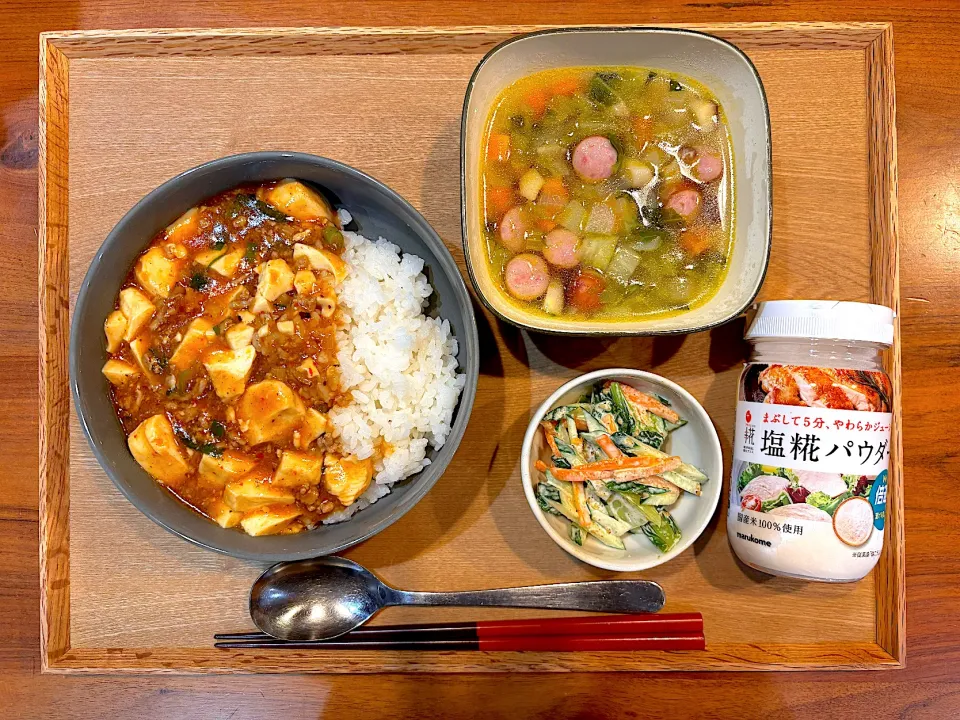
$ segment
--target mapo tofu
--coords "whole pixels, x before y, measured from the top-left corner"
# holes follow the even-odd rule
[[[173,494],[224,528],[238,528],[252,535],[294,533],[314,526],[326,515],[352,504],[371,482],[374,458],[343,457],[328,429],[327,411],[349,399],[340,389],[336,357],[337,287],[346,275],[340,220],[325,198],[302,182],[286,179],[277,182],[233,188],[186,212],[153,239],[136,261],[104,325],[108,358],[103,370],[132,455],[147,472]]]

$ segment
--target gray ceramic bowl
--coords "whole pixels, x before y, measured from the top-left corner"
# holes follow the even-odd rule
[[[73,397],[82,428],[99,462],[120,491],[149,518],[170,531],[198,545],[237,557],[267,561],[292,560],[337,552],[373,536],[400,518],[427,493],[448,466],[464,433],[474,401],[479,363],[477,331],[471,301],[456,264],[437,233],[408,202],[377,180],[343,164],[328,159],[300,153],[262,152],[225,157],[186,171],[155,189],[130,210],[109,234],[92,261],[79,292],[70,335],[70,372]],[[224,529],[192,511],[160,487],[133,459],[108,394],[108,385],[100,370],[106,359],[103,321],[112,310],[122,282],[136,258],[156,233],[190,207],[215,194],[243,183],[277,179],[290,176],[314,184],[338,207],[348,209],[354,220],[347,228],[372,238],[382,236],[424,260],[427,274],[435,290],[430,311],[449,321],[459,344],[459,363],[467,378],[446,444],[439,450],[428,453],[432,463],[420,473],[395,486],[393,492],[345,522],[287,536],[250,537],[238,531]]]
[[[461,126],[461,209],[464,251],[471,278],[483,303],[501,319],[527,329],[558,334],[583,335],[659,335],[702,331],[726,322],[743,312],[758,294],[769,262],[772,222],[772,159],[769,111],[761,79],[751,60],[730,42],[699,32],[679,29],[634,27],[588,27],[545,30],[511,38],[489,51],[476,67],[466,89]],[[619,321],[573,320],[566,317],[554,318],[531,313],[506,294],[489,273],[483,231],[480,164],[484,133],[494,101],[502,90],[520,78],[554,67],[630,66],[660,69],[691,77],[710,89],[723,107],[733,146],[734,244],[727,275],[717,293],[701,306],[675,315]]]

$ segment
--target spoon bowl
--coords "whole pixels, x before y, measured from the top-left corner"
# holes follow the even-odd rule
[[[293,641],[310,641],[335,638],[360,626],[385,606],[390,590],[365,568],[345,558],[325,557],[291,563],[283,563],[272,566],[257,579],[250,593],[250,613],[254,623],[260,630],[275,637]]]

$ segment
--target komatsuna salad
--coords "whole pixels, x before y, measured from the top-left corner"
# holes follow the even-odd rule
[[[538,459],[535,467],[542,475],[534,489],[538,504],[543,512],[564,518],[570,523],[569,536],[574,543],[582,546],[588,534],[609,547],[625,550],[624,537],[632,533],[643,534],[660,552],[667,552],[679,542],[682,533],[669,510],[685,492],[698,497],[708,477],[697,468],[661,450],[672,432],[686,423],[665,398],[648,394],[619,382],[606,382],[597,385],[577,403],[557,407],[541,418],[540,427],[551,453],[550,464]]]

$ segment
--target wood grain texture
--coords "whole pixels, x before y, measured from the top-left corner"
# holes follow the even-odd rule
[[[386,182],[416,205],[436,228],[463,269],[459,227],[458,161],[459,113],[466,81],[482,53],[511,33],[506,30],[368,33],[353,31],[279,31],[136,33],[46,35],[46,43],[66,52],[70,74],[69,296],[72,304],[90,260],[111,227],[132,204],[164,179],[205,160],[249,149],[280,148],[320,153],[350,163]],[[663,583],[671,610],[701,609],[711,644],[708,652],[643,655],[375,654],[325,652],[319,665],[310,654],[211,654],[208,640],[215,631],[246,627],[245,591],[263,567],[194,549],[148,522],[115,490],[95,462],[71,413],[70,442],[72,453],[65,492],[70,498],[69,651],[50,665],[59,672],[103,669],[376,672],[581,670],[872,668],[898,665],[876,641],[883,627],[901,622],[896,615],[877,616],[874,578],[852,585],[819,585],[766,577],[737,564],[727,542],[723,509],[693,552],[645,575]],[[520,332],[483,315],[480,335],[500,352],[485,358],[473,422],[443,481],[402,521],[349,554],[397,586],[448,589],[503,585],[587,579],[603,574],[573,561],[539,532],[522,496],[518,471],[519,441],[533,408],[565,378],[600,366],[651,367],[688,387],[712,414],[729,455],[736,383],[743,358],[742,323],[686,338],[562,340]],[[875,194],[889,191],[869,178],[868,77],[880,74],[866,53],[885,26],[818,25],[814,29],[796,25],[720,29],[742,47],[761,39],[753,54],[770,99],[775,157],[775,246],[762,297],[824,297],[895,302],[886,284],[877,298],[872,287],[870,226]],[[824,247],[815,231],[831,215],[829,199],[842,188],[847,197],[847,222],[830,251],[841,269],[827,278],[803,268],[804,259]],[[385,621],[514,615],[503,611],[405,609],[384,614]],[[297,100],[296,114],[285,105],[249,102],[276,77]],[[825,612],[838,618],[828,630],[814,631],[792,619]],[[816,105],[837,121],[823,126],[811,109],[825,79],[839,88]],[[891,502],[899,498],[899,483],[891,476]],[[894,542],[882,562],[903,552]],[[877,241],[896,243],[895,234],[884,234]],[[113,543],[130,549],[118,558]],[[103,543],[104,528],[110,528],[111,544]]]
[[[40,556],[42,661],[45,668],[69,647],[69,491],[68,484],[70,440],[64,419],[70,412],[66,348],[63,339],[69,331],[68,264],[68,165],[67,161],[69,72],[66,59],[60,51],[46,42],[41,42],[40,84],[41,116],[39,155],[40,179],[40,258],[39,287],[41,328],[39,357],[41,370],[39,404],[42,416],[40,427],[40,488],[39,511],[41,519]]]
[[[677,0],[539,3],[449,1],[439,5],[399,0],[317,3],[305,15],[303,2],[232,0],[203,4],[174,0],[159,4],[130,3],[125,0],[49,0],[43,4],[0,0],[0,36],[5,41],[0,83],[0,245],[5,270],[0,275],[0,383],[4,399],[0,447],[6,460],[0,508],[0,697],[11,714],[25,718],[253,718],[330,716],[471,717],[635,717],[651,706],[675,718],[845,717],[940,719],[960,716],[960,536],[955,510],[942,493],[960,473],[960,458],[953,419],[960,415],[960,296],[960,191],[955,187],[960,160],[960,120],[954,110],[960,101],[960,8],[951,0],[920,3],[897,0],[720,2]],[[905,670],[889,673],[639,674],[611,678],[588,674],[459,675],[454,679],[420,675],[185,677],[67,677],[39,674],[37,474],[38,470],[37,299],[29,290],[37,281],[37,32],[69,28],[288,25],[309,22],[332,25],[525,23],[578,24],[589,22],[640,24],[810,20],[892,20],[896,34],[897,106],[901,263],[905,517],[909,659]],[[605,703],[597,705],[597,688],[602,685]]]

